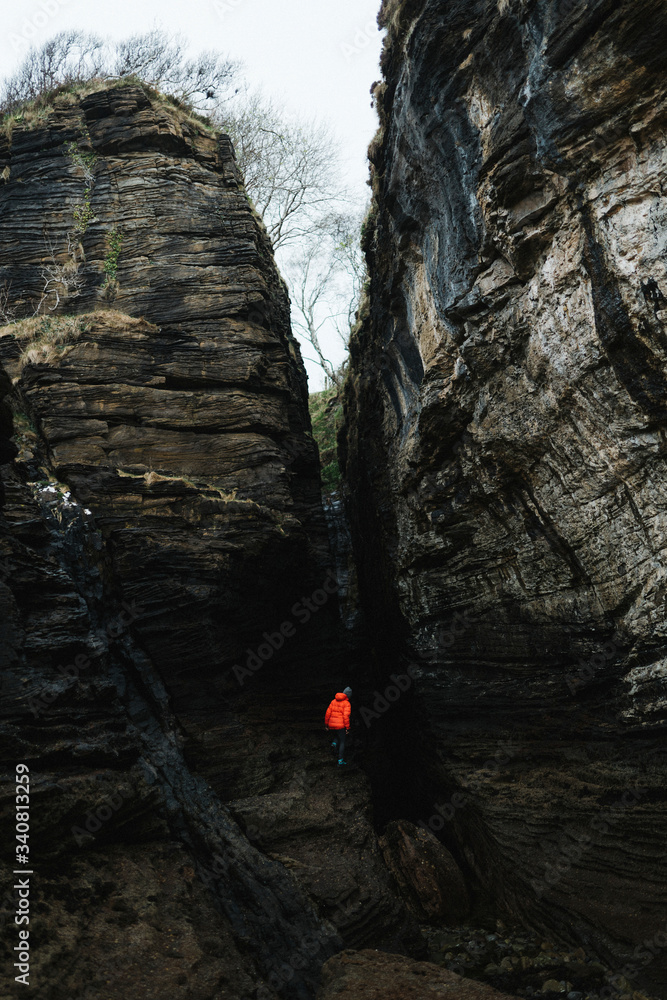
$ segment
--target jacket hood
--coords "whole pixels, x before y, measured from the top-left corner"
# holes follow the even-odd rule
[[[335,698],[338,701],[347,700],[347,696],[344,692],[342,692],[336,693]]]

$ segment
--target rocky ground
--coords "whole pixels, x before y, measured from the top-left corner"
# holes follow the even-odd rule
[[[651,1000],[651,995],[636,990],[631,983],[586,954],[583,948],[567,950],[537,934],[509,928],[499,921],[485,927],[479,924],[453,926],[446,928],[422,927],[422,934],[428,942],[428,961],[420,961],[380,951],[343,951],[326,962],[323,971],[323,983],[317,1000],[334,1000],[342,994],[350,1000],[434,1000],[445,997],[455,1000],[495,1000],[499,998],[516,997],[542,1000]]]
[[[317,1000],[336,1000],[343,995],[348,1000],[453,1000],[509,1000],[505,996],[487,985],[463,977],[428,962],[415,961],[398,955],[368,950],[359,952],[345,951],[335,956],[326,963],[323,969],[323,985],[317,996]]]
[[[422,933],[428,942],[429,960],[454,972],[489,984],[499,991],[521,997],[551,1000],[602,1000],[611,996],[618,1000],[643,1000],[651,995],[637,990],[636,986],[595,959],[582,948],[567,949],[537,933],[508,928],[501,921],[489,922],[488,927],[464,925],[437,929],[422,926]]]

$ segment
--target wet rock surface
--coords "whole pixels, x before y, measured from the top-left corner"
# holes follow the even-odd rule
[[[665,572],[664,427],[665,207],[667,92],[662,57],[667,31],[664,4],[653,2],[403,2],[387,0],[380,16],[387,29],[382,82],[374,88],[382,126],[371,147],[374,203],[364,232],[372,284],[353,342],[341,460],[356,496],[352,517],[362,603],[378,645],[376,690],[383,696],[394,673],[413,663],[411,690],[380,711],[374,725],[384,728],[393,777],[377,798],[387,803],[387,818],[424,822],[443,841],[464,873],[479,913],[488,908],[586,947],[641,988],[664,991],[667,888],[663,843],[667,823],[664,744]]]

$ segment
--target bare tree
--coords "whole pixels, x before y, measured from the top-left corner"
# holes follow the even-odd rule
[[[61,32],[39,48],[31,47],[23,62],[15,74],[4,82],[0,99],[0,112],[5,113],[16,110],[22,105],[32,102],[60,86],[82,83],[103,74],[105,65],[104,42],[97,36],[74,30]]]
[[[234,93],[233,82],[240,70],[239,64],[215,52],[202,52],[195,58],[187,58],[183,40],[156,29],[146,33],[134,35],[118,43],[106,42],[94,35],[78,31],[61,32],[39,48],[32,47],[17,72],[5,82],[0,97],[0,113],[17,111],[21,106],[46,96],[58,87],[83,84],[95,79],[106,80],[138,77],[149,85],[172,96],[193,110],[209,111],[221,104],[227,92]]]
[[[367,209],[335,214],[325,220],[332,242],[331,253],[338,272],[342,298],[343,309],[336,324],[340,337],[348,347],[351,328],[355,323],[363,289],[368,279],[366,258],[361,246],[361,230]]]
[[[332,210],[332,206],[345,203],[346,193],[340,181],[340,170],[335,139],[326,125],[287,115],[283,109],[260,94],[243,91],[225,107],[216,111],[214,119],[232,138],[248,192],[264,221],[275,249],[294,244],[310,234],[319,224],[322,214]]]
[[[293,260],[289,282],[292,295],[292,323],[314,350],[317,357],[317,362],[336,387],[340,386],[340,378],[336,366],[325,354],[321,344],[320,333],[330,318],[329,308],[322,309],[332,285],[335,272],[334,261],[330,258],[324,261],[315,241],[310,241],[304,250]]]
[[[341,181],[342,171],[337,152],[337,142],[326,126],[289,117],[281,107],[258,93],[244,90],[213,116],[232,139],[248,193],[262,216],[273,243],[279,265],[288,282],[292,306],[292,320],[295,331],[313,350],[315,357],[307,359],[320,366],[331,383],[340,386],[343,368],[333,360],[343,347],[346,351],[366,272],[364,256],[359,243],[362,214],[350,208],[351,198]]]
[[[68,300],[79,296],[82,285],[82,278],[79,268],[79,249],[76,240],[70,232],[67,236],[67,250],[57,258],[54,248],[49,244],[50,262],[43,263],[41,270],[41,276],[44,282],[40,300],[34,310],[33,315],[38,316],[44,307],[50,312],[57,310],[62,300]]]
[[[324,348],[322,334],[325,329],[337,336],[340,346],[347,351],[351,327],[354,322],[363,285],[366,279],[366,264],[359,242],[360,218],[359,213],[332,213],[321,218],[318,224],[302,242],[299,251],[286,258],[283,268],[287,277],[291,293],[293,326],[314,350],[319,365],[333,385],[339,388],[342,382],[344,365],[336,365],[329,356],[331,350]]]
[[[15,321],[15,310],[12,304],[11,288],[11,284],[5,281],[0,289],[0,325],[6,325]]]
[[[156,29],[147,33],[134,35],[116,45],[110,62],[111,76],[118,77],[136,76],[154,88],[164,91],[195,110],[210,111],[224,99],[240,69],[240,64],[212,51],[201,52],[195,59],[186,59],[182,40],[178,36],[172,37],[160,30]]]

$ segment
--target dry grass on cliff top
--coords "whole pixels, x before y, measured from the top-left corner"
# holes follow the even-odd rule
[[[51,364],[63,354],[67,346],[80,338],[81,334],[89,328],[82,316],[35,316],[15,322],[0,330],[0,337],[10,336],[19,342],[22,348],[19,358],[19,368],[21,369],[27,364]]]
[[[27,364],[52,364],[60,359],[68,348],[97,325],[113,329],[126,329],[138,325],[154,328],[141,318],[131,317],[115,310],[98,310],[93,312],[77,315],[38,315],[14,321],[0,328],[0,339],[9,338],[18,341],[21,349],[12,371],[13,378],[18,376]]]
[[[176,98],[156,90],[137,77],[129,76],[121,78],[96,78],[83,82],[77,82],[60,86],[37,97],[18,108],[4,115],[1,126],[9,139],[14,127],[19,125],[29,129],[37,128],[47,123],[50,114],[57,109],[62,110],[70,106],[74,108],[80,103],[81,99],[94,93],[106,90],[133,86],[141,89],[150,100],[158,104],[176,120],[185,121],[203,134],[212,135],[219,131],[208,118],[189,108]]]

